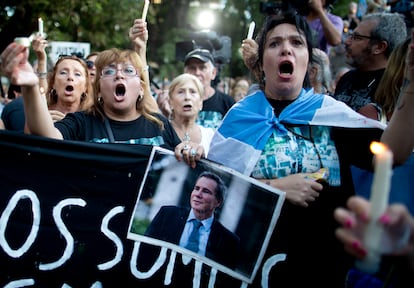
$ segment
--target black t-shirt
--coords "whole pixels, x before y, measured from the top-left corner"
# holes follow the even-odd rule
[[[227,112],[235,102],[235,101],[232,97],[217,90],[213,96],[203,101],[203,107],[198,116],[197,123],[202,126],[209,128],[216,128],[220,125],[222,120]]]
[[[335,91],[334,98],[345,103],[349,106],[354,110],[357,111],[364,106],[369,103],[375,103],[374,98],[375,93],[378,85],[381,79],[385,69],[380,69],[378,70],[365,72],[356,70],[352,70],[343,75],[338,82]]]
[[[108,119],[111,131],[107,130],[104,120],[84,112],[68,113],[65,118],[55,123],[56,128],[62,133],[64,139],[69,140],[76,140],[99,143],[111,143],[109,134],[112,132],[116,143],[149,145],[158,146],[168,149],[174,150],[175,146],[181,142],[168,120],[163,116],[159,114],[155,114],[156,117],[163,121],[164,125],[163,131],[156,123],[150,121],[142,116],[135,120],[131,121],[117,121]]]
[[[23,97],[17,97],[17,98],[8,103],[3,109],[1,116],[1,118],[5,126],[6,130],[8,130],[22,132],[24,131],[25,121],[24,106],[23,101]]]

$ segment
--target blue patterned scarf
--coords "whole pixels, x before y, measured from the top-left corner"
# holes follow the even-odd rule
[[[273,132],[280,133],[288,133],[285,124],[310,125],[355,128],[374,128],[385,129],[385,125],[377,121],[365,117],[353,110],[344,103],[336,100],[330,96],[321,94],[314,94],[313,89],[308,90],[302,89],[298,98],[284,109],[278,117],[274,114],[273,108],[268,101],[264,93],[260,90],[236,103],[227,113],[222,124],[218,129],[213,137],[209,150],[208,159],[226,166],[246,175],[250,175],[266,143]]]

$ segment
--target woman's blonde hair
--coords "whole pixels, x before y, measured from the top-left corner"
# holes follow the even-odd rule
[[[374,97],[374,101],[381,107],[387,118],[389,120],[394,110],[400,91],[403,81],[404,74],[406,65],[405,64],[405,59],[411,39],[409,38],[403,42],[398,45],[393,51],[388,59],[386,68],[380,82],[378,86]]]
[[[183,73],[174,78],[171,82],[169,86],[168,93],[170,99],[174,94],[174,90],[178,87],[183,86],[186,82],[191,81],[196,87],[198,93],[199,93],[201,104],[202,102],[202,96],[204,92],[204,88],[203,85],[199,79],[195,76],[191,74],[187,73]],[[169,120],[173,120],[174,118],[174,111],[172,110],[170,115],[169,116]]]
[[[111,49],[105,50],[100,52],[95,61],[96,73],[96,78],[93,87],[94,96],[93,99],[93,104],[89,110],[92,114],[96,115],[102,119],[104,119],[105,115],[103,108],[98,98],[101,90],[100,85],[100,77],[103,68],[111,64],[116,64],[130,61],[137,71],[140,78],[141,86],[143,87],[144,93],[143,97],[138,97],[136,104],[136,109],[142,116],[163,128],[163,122],[153,114],[158,113],[158,107],[150,92],[149,85],[146,81],[143,75],[146,73],[141,59],[135,51],[131,50],[122,50],[115,48]]]
[[[173,79],[169,86],[169,96],[173,95],[174,90],[178,87],[184,84],[189,81],[191,81],[194,83],[201,98],[204,92],[204,88],[203,85],[199,79],[195,76],[191,74],[187,73],[183,73]]]

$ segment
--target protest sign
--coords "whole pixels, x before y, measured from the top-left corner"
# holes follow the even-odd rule
[[[57,61],[60,56],[67,55],[82,55],[83,58],[90,54],[90,43],[84,42],[78,42],[56,41],[52,41],[48,43],[50,48],[49,56],[52,60],[54,64]]]

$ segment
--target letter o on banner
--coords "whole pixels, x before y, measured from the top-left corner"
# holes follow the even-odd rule
[[[13,196],[10,200],[2,214],[0,218],[0,245],[9,256],[15,258],[21,257],[28,250],[35,240],[39,229],[40,219],[40,204],[39,200],[34,192],[30,190],[25,189],[23,190],[18,190]],[[14,250],[9,246],[7,241],[5,238],[5,233],[10,216],[20,200],[26,198],[30,199],[32,205],[33,221],[32,227],[30,233],[27,238],[23,245],[18,249]]]

